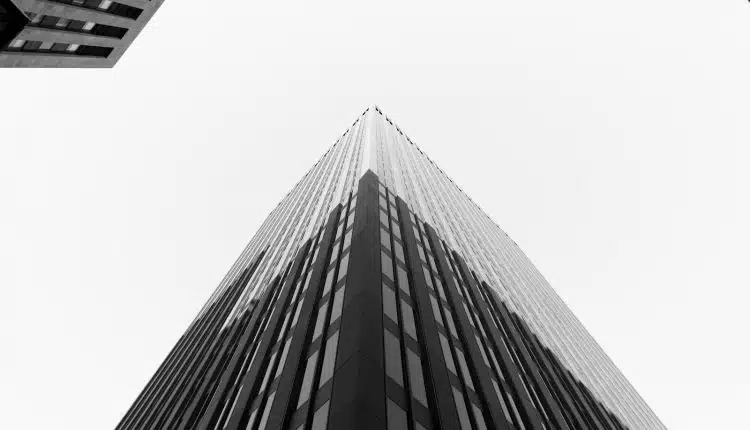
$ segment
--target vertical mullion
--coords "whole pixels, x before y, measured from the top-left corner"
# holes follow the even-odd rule
[[[469,372],[476,376],[477,387],[475,387],[486,412],[486,417],[490,418],[490,422],[486,423],[488,427],[499,429],[509,429],[513,426],[508,422],[502,413],[502,408],[495,394],[494,387],[492,387],[489,370],[480,357],[479,346],[474,336],[473,329],[469,321],[462,303],[462,298],[454,282],[453,276],[446,276],[450,273],[446,254],[440,248],[440,240],[432,227],[427,224],[426,229],[431,242],[436,263],[443,274],[444,285],[447,295],[452,301],[453,313],[455,317],[459,335],[465,348],[465,358],[468,362]],[[469,413],[470,417],[473,418],[473,414]]]
[[[399,213],[402,241],[404,245],[404,253],[407,265],[411,267],[411,287],[413,308],[418,332],[421,337],[420,345],[421,349],[421,356],[425,357],[423,371],[432,423],[434,428],[440,429],[458,428],[458,416],[452,396],[450,379],[440,343],[437,323],[433,315],[430,293],[417,249],[420,238],[414,235],[412,216],[405,202],[397,196],[396,203]]]
[[[328,295],[327,304],[323,318],[323,327],[320,336],[321,340],[318,350],[318,356],[311,384],[311,393],[308,402],[308,411],[304,428],[311,426],[316,410],[315,405],[319,390],[319,383],[321,374],[325,360],[325,353],[328,342],[329,332],[330,318],[333,307],[333,302],[336,291],[336,286],[338,277],[340,258],[343,251],[343,240],[346,233],[348,212],[345,207],[339,212],[342,214],[334,225],[336,226],[333,231],[335,235],[332,240],[332,246],[336,246],[337,240],[339,245],[336,249],[336,255],[331,255],[329,261],[324,266],[324,275],[329,272],[331,265],[333,266],[332,277],[332,284],[329,291],[326,294]],[[314,334],[311,330],[309,339],[311,343],[315,341],[312,337]],[[321,296],[316,307],[320,311],[320,302],[324,296]],[[341,236],[336,232],[341,231]],[[309,328],[314,331],[314,326]]]
[[[392,281],[396,299],[396,306],[399,346],[400,346],[402,375],[404,396],[406,405],[407,423],[409,429],[413,430],[413,422],[414,414],[412,401],[414,401],[412,391],[409,365],[408,364],[408,355],[406,342],[403,311],[402,306],[402,293],[398,278],[398,267],[395,249],[396,244],[394,239],[393,228],[393,224],[389,194],[390,192],[386,186],[385,203],[385,208],[379,208],[386,211],[387,217],[386,222],[388,237],[390,244],[390,253],[393,277]]]
[[[546,409],[553,416],[549,418],[557,421],[557,426],[562,429],[567,429],[567,423],[557,403],[552,396],[542,378],[539,370],[535,365],[528,351],[522,345],[518,345],[521,355],[521,359],[525,362],[529,372],[525,372],[536,388],[537,395],[541,395],[543,404],[539,406],[547,408]],[[464,260],[457,253],[453,252],[453,256],[457,267],[457,274],[462,277],[466,288],[467,300],[473,300],[475,311],[479,313],[477,324],[482,324],[486,333],[493,333],[493,328],[489,321],[490,317],[487,306],[484,302],[479,290],[481,287],[477,284]],[[496,345],[495,349],[499,349]]]
[[[215,334],[217,330],[217,319],[225,318],[230,304],[233,306],[237,299],[248,269],[245,269],[242,275],[227,289],[221,295],[209,308],[208,312],[204,313],[199,324],[197,324],[197,329],[186,344],[186,348],[173,365],[169,372],[156,388],[154,395],[146,408],[136,418],[136,420],[128,425],[136,425],[140,428],[150,424],[154,418],[154,414],[158,414],[167,408],[160,406],[166,401],[171,400],[182,384],[186,372],[181,371],[187,366],[193,367],[196,359],[202,358],[206,350],[216,340],[211,340],[211,334]]]
[[[440,267],[429,264],[431,254],[434,261],[437,259],[437,252],[433,244],[431,244],[425,230],[423,240],[425,244],[425,259],[431,275],[436,281],[436,299],[439,305],[439,311],[443,320],[446,324],[445,331],[450,355],[456,369],[456,376],[460,383],[459,389],[464,398],[465,405],[471,406],[471,396],[469,395],[470,385],[466,378],[472,378],[472,374],[466,374],[460,364],[466,361],[469,352],[459,338],[455,337],[448,328],[450,324],[449,321],[453,321],[453,325],[457,324],[454,311],[450,309],[450,296],[447,294],[444,301],[437,292],[440,288],[445,289],[445,272],[441,277]],[[467,408],[467,414],[472,426],[476,427],[475,419],[469,408]],[[459,360],[458,351],[462,351],[464,360]],[[456,332],[456,336],[460,336],[460,333]],[[475,386],[473,391],[477,392]],[[460,327],[456,327],[457,331]]]
[[[266,357],[271,348],[271,344],[277,336],[281,319],[284,315],[294,285],[298,277],[299,272],[310,245],[309,238],[300,249],[292,264],[290,272],[281,288],[276,304],[271,312],[269,328],[263,335],[257,348],[260,354],[259,358],[250,368],[243,378],[241,386],[244,388],[237,398],[237,403],[244,406],[248,404],[251,397],[258,386],[261,372]],[[225,427],[228,430],[237,430],[243,425],[247,418],[247,411],[244,407],[232,412]]]

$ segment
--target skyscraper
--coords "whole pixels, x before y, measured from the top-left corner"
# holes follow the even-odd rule
[[[274,209],[120,423],[117,429],[389,429],[662,429],[663,425],[526,257],[517,245],[377,107],[368,108]]]
[[[0,67],[111,67],[116,63],[163,2],[163,0],[0,0]]]

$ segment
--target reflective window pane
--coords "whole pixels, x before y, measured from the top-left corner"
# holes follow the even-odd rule
[[[394,280],[392,262],[391,258],[381,251],[381,262],[382,272],[389,280]]]
[[[317,339],[317,337],[321,335],[323,330],[329,301],[326,301],[321,307],[318,314],[314,331],[313,339]]]
[[[343,305],[343,300],[345,292],[345,286],[342,286],[336,293],[334,300],[332,311],[330,319],[331,323],[341,316],[342,309]]]
[[[401,300],[402,318],[403,316],[404,329],[406,333],[416,340],[418,339],[416,331],[413,311],[411,307],[403,300]]]
[[[470,388],[475,389],[472,380],[471,376],[469,372],[468,367],[462,352],[458,350],[455,350],[456,354],[459,364],[460,368],[466,383]]]
[[[409,378],[412,394],[417,400],[425,406],[427,406],[426,392],[424,382],[423,372],[419,356],[409,349],[407,349],[407,358],[409,369]]]
[[[259,430],[265,430],[269,414],[270,414],[272,404],[275,397],[276,392],[274,391],[268,398],[268,399],[265,405],[265,410],[262,417],[258,427]]]
[[[386,365],[386,371],[387,375],[397,382],[399,385],[403,386],[403,382],[401,358],[400,345],[398,338],[392,334],[389,330],[384,330],[384,341]]]
[[[460,425],[461,430],[471,430],[471,426],[468,414],[464,400],[463,396],[457,389],[453,388],[454,401],[456,405],[459,417]]]
[[[455,374],[457,374],[454,362],[450,351],[450,347],[448,342],[446,338],[440,332],[439,334],[440,341],[447,367],[451,371]]]
[[[397,242],[394,242],[394,250],[398,261],[405,262],[405,259],[402,246]]]
[[[329,380],[333,374],[334,367],[338,343],[338,339],[339,333],[337,332],[327,340],[324,357],[319,384],[320,387]]]
[[[402,409],[395,403],[389,399],[387,401],[387,420],[388,430],[407,430],[407,419],[406,412]]]
[[[430,298],[433,314],[435,318],[435,319],[441,326],[445,326],[444,325],[437,301],[437,300],[434,296],[430,294]]]
[[[382,285],[383,293],[383,304],[384,312],[394,323],[398,324],[397,312],[396,307],[397,306],[396,301],[395,293],[387,286],[384,284]]]
[[[299,396],[298,407],[304,403],[309,400],[312,383],[313,376],[315,369],[317,363],[318,351],[317,351],[311,355],[307,362]]]
[[[399,288],[408,296],[410,295],[409,288],[409,284],[407,275],[404,269],[399,266],[397,266],[397,272]]]
[[[391,249],[391,245],[390,240],[388,233],[385,229],[381,228],[380,231],[381,244],[387,248],[387,249]]]
[[[329,402],[327,402],[319,408],[315,413],[311,429],[314,430],[325,430],[327,425],[328,412],[329,406]]]

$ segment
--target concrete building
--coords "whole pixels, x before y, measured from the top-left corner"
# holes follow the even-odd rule
[[[0,0],[0,67],[112,67],[121,57],[164,0]]]

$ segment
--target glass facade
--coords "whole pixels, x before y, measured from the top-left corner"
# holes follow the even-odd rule
[[[367,109],[282,200],[261,227],[119,425],[118,429],[164,428],[185,429],[305,429],[344,428],[431,429],[582,429],[665,428],[519,249],[391,120],[374,107]]]

